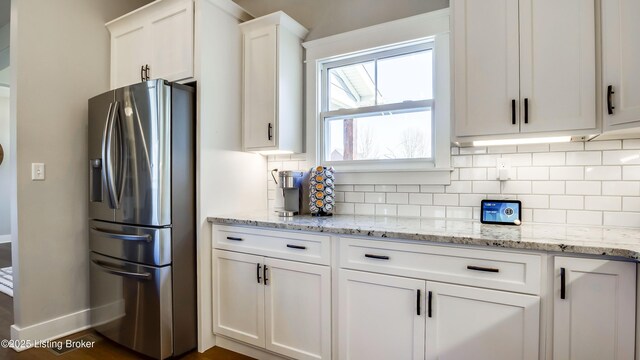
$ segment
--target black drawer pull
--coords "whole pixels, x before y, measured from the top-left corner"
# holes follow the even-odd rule
[[[512,104],[511,102],[512,110],[512,124],[515,125],[516,123],[516,100],[514,99],[512,99]]]
[[[238,241],[243,241],[243,239],[242,238],[234,237],[226,237],[227,240]]]
[[[260,284],[261,282],[261,278],[260,274],[261,268],[261,264],[259,263],[257,263],[257,283]]]
[[[491,268],[475,266],[467,266],[467,269],[470,270],[486,272],[498,273],[500,269],[496,268]]]
[[[305,247],[307,246],[302,246],[298,245],[287,244],[286,247],[288,248],[304,250],[308,249]]]
[[[564,300],[565,298],[566,300],[566,279],[565,268],[563,267],[564,268],[560,268],[560,275],[561,279],[560,288],[560,298]]]
[[[377,259],[382,260],[388,260],[390,259],[389,256],[380,255],[368,254],[363,255],[367,258]]]
[[[420,316],[421,314],[421,291],[419,288],[417,291],[417,298],[416,302],[417,306],[417,315]]]
[[[428,291],[428,314],[427,314],[430,319],[432,316],[432,292],[430,291]]]
[[[608,115],[613,115],[615,107],[613,106],[613,102],[612,95],[616,93],[613,91],[613,87],[612,85],[608,85],[607,90],[607,109]]]
[[[268,285],[269,278],[268,277],[268,266],[266,265],[264,265],[263,270],[264,285]]]

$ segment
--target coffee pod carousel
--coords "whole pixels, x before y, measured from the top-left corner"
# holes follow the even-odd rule
[[[333,211],[335,204],[335,185],[334,180],[335,180],[333,167],[318,166],[310,170],[310,188],[309,194],[310,200],[309,204],[310,212],[313,216],[329,216],[333,215]]]

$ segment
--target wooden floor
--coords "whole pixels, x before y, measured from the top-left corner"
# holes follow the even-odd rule
[[[146,357],[125,348],[96,334],[90,330],[85,331],[62,338],[62,340],[78,338],[88,334],[91,334],[98,339],[94,347],[90,349],[78,349],[67,352],[61,355],[56,354],[49,349],[39,348],[26,350],[18,353],[11,349],[0,348],[0,359],[5,360],[25,360],[29,359],[40,360],[44,360],[48,359],[55,360],[95,360],[116,359],[128,360],[147,359]],[[246,360],[253,359],[218,347],[215,347],[203,353],[199,353],[194,351],[178,358],[178,359],[191,360],[211,359],[218,360]],[[10,327],[13,323],[13,298],[4,294],[0,293],[0,339],[10,339]],[[9,243],[5,244],[0,244],[0,268],[11,266],[11,248]]]

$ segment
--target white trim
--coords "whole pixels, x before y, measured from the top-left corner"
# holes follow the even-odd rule
[[[6,234],[4,235],[0,235],[0,244],[3,243],[10,243],[11,241],[11,234]]]
[[[434,38],[434,48],[435,56],[434,67],[439,68],[434,73],[434,135],[437,140],[434,145],[436,170],[441,171],[417,172],[405,171],[400,175],[394,173],[398,170],[391,172],[363,173],[353,173],[341,172],[340,183],[347,183],[390,184],[404,183],[409,179],[415,184],[433,184],[437,181],[441,184],[450,184],[450,119],[451,115],[450,78],[449,32],[450,28],[449,9],[440,10],[344,33],[303,43],[306,50],[306,144],[307,162],[319,163],[322,150],[317,135],[323,131],[320,115],[322,100],[319,95],[322,84],[321,71],[324,62],[333,58],[339,58],[364,51],[387,48],[391,45],[409,44],[421,39]]]
[[[11,327],[11,340],[18,341],[25,341],[25,344],[30,346],[18,347],[12,348],[19,352],[27,349],[33,346],[35,341],[42,341],[53,340],[90,328],[90,309],[86,309],[80,311],[62,316],[36,324],[21,328],[14,324]]]
[[[263,360],[279,360],[290,359],[267,351],[263,349],[259,349],[249,345],[218,335],[216,342],[216,346],[253,358]]]

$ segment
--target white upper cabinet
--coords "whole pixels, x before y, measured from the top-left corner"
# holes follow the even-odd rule
[[[454,19],[454,73],[455,135],[460,143],[478,137],[521,137],[523,133],[584,135],[597,133],[595,84],[596,74],[595,27],[596,21],[594,0],[570,0],[559,2],[551,0],[493,0],[485,1],[463,0],[452,0]]]
[[[636,263],[604,260],[561,257],[555,257],[555,270],[553,299],[553,359],[584,360],[596,360],[605,359],[618,360],[634,358],[635,339],[636,271]]]
[[[106,24],[111,34],[111,88],[117,88],[149,79],[161,78],[171,81],[185,80],[194,76],[194,9],[193,0],[161,0],[152,3]]]
[[[243,33],[244,48],[243,115],[243,137],[244,147],[246,151],[302,152],[303,124],[302,98],[303,88],[303,55],[301,41],[308,32],[304,27],[281,11],[239,25]]]
[[[640,127],[640,42],[637,38],[640,34],[640,0],[607,0],[601,2],[602,10],[602,70],[603,76],[602,89],[604,130],[617,130],[632,127]]]

